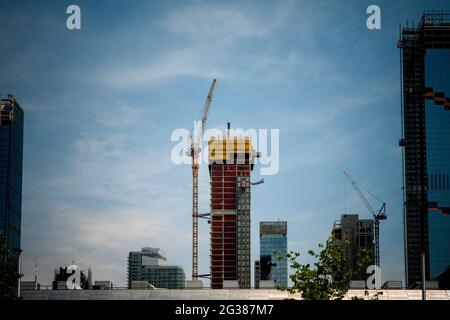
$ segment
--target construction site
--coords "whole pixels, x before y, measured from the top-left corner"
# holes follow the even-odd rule
[[[192,280],[187,282],[187,288],[203,288],[203,283],[200,278],[210,279],[211,289],[237,288],[242,289],[251,289],[251,175],[256,159],[260,154],[253,149],[251,137],[243,135],[235,136],[230,134],[230,123],[228,122],[227,131],[222,135],[209,137],[208,146],[208,168],[210,180],[210,212],[200,214],[198,209],[199,189],[199,157],[201,152],[202,141],[213,99],[217,80],[213,79],[212,83],[198,123],[200,127],[200,134],[193,131],[189,137],[189,149],[186,154],[192,158]],[[365,196],[356,182],[347,171],[343,171],[351,186],[374,219],[359,219],[359,215],[351,214],[343,214],[341,219],[333,224],[332,235],[335,245],[342,246],[345,261],[349,268],[354,268],[360,255],[363,250],[368,250],[371,257],[370,263],[380,267],[380,235],[379,228],[381,220],[386,220],[386,204],[380,200],[382,204],[379,210],[375,210]],[[210,273],[198,273],[198,258],[199,218],[206,219],[210,225]],[[359,278],[364,279],[366,275],[365,265],[363,270],[359,270]]]

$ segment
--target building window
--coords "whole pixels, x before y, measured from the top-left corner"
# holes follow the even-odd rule
[[[441,174],[438,174],[438,189],[441,190],[442,189],[441,180]]]

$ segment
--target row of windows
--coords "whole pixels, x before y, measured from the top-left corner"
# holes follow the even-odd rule
[[[12,208],[14,210],[19,212],[21,208],[21,195],[18,193],[14,191],[11,191],[10,196],[10,208]]]
[[[287,247],[287,243],[285,239],[285,241],[263,241],[263,239],[260,239],[260,245],[261,247],[265,247],[280,248]]]
[[[181,280],[185,278],[185,275],[183,274],[173,274],[153,273],[149,273],[145,272],[140,275],[143,278],[151,279],[166,280],[174,281]]]
[[[15,212],[14,211],[10,211],[9,220],[10,225],[14,226],[15,228],[20,229],[21,223],[21,216]]]
[[[243,258],[243,255],[249,252],[249,250],[243,250],[247,248],[248,249],[250,249],[249,246],[246,246],[246,248],[240,248],[237,250],[239,255]]]
[[[285,241],[261,241],[264,239],[260,239],[260,243],[262,247],[277,247],[277,248],[281,247],[285,247],[287,246],[287,242]]]
[[[241,267],[240,266],[239,271],[244,272],[250,272],[250,268],[248,267]]]
[[[282,270],[281,268],[277,269],[278,268],[272,268],[271,272],[271,276],[276,279],[281,279],[287,276],[287,270]]]
[[[13,248],[20,248],[20,233],[10,230],[10,232],[8,232],[7,243],[8,247]]]
[[[435,174],[428,174],[428,185],[430,190],[450,190],[449,175],[448,173],[443,174],[439,173]]]
[[[260,244],[260,248],[266,250],[271,250],[275,248],[279,250],[285,250],[287,249],[287,245],[283,244],[278,244],[271,243],[267,244]]]
[[[444,250],[438,253],[434,252],[434,254],[430,254],[430,260],[435,263],[446,264],[447,264],[449,260],[448,255],[450,253],[448,250],[444,251]]]

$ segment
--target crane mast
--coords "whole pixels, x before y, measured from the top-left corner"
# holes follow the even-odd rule
[[[373,216],[374,220],[374,237],[375,241],[374,246],[374,257],[375,263],[379,268],[380,264],[379,240],[379,221],[388,219],[385,213],[386,205],[384,202],[378,212],[373,209],[373,208],[364,195],[355,180],[345,171],[342,172],[346,176],[354,190],[363,202]]]
[[[198,276],[198,219],[199,215],[198,210],[198,172],[199,168],[198,163],[198,157],[201,150],[201,142],[208,117],[216,84],[216,79],[214,79],[211,85],[204,107],[202,111],[200,132],[195,137],[195,124],[194,127],[194,137],[192,137],[192,133],[189,137],[190,143],[188,154],[192,159],[192,176],[193,186],[192,193],[193,191],[192,204],[192,232],[193,230],[192,239],[192,280],[197,280]]]

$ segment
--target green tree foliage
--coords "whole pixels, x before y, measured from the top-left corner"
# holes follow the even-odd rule
[[[6,259],[10,251],[6,245],[4,237],[2,233],[0,233],[0,300],[6,300],[17,299],[17,291],[18,279],[23,276],[17,272],[17,267]]]
[[[281,290],[286,290],[290,293],[301,293],[303,299],[310,300],[318,300],[341,299],[344,297],[349,288],[350,281],[356,279],[360,273],[361,268],[369,263],[371,259],[371,255],[369,251],[364,251],[354,269],[347,266],[344,260],[343,250],[341,246],[335,246],[331,237],[327,241],[325,245],[319,243],[319,254],[312,250],[308,250],[308,255],[314,258],[316,262],[312,265],[308,264],[303,264],[298,261],[300,254],[292,251],[285,256],[278,255],[277,259],[282,259],[287,258],[290,266],[295,272],[289,276],[293,283],[292,287],[286,287],[278,286],[277,288]]]

